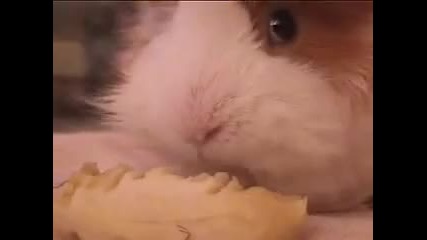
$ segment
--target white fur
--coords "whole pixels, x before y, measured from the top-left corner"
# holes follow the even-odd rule
[[[146,152],[160,152],[166,155],[162,164],[176,164],[184,169],[232,171],[236,168],[246,169],[258,184],[286,193],[305,194],[309,197],[311,207],[315,210],[329,210],[349,208],[359,203],[372,192],[372,112],[356,115],[351,109],[351,100],[335,90],[321,74],[309,66],[294,63],[291,59],[270,57],[253,40],[250,20],[245,10],[233,2],[182,2],[171,25],[148,46],[139,52],[130,66],[121,66],[126,75],[126,82],[111,99],[115,102],[104,107],[117,113],[114,133],[133,143],[120,145],[124,147],[115,153],[140,168],[147,168],[147,161],[156,162],[155,158],[147,159]],[[209,131],[219,126],[223,127],[218,135],[207,141],[203,140]],[[108,144],[120,141],[112,137]],[[102,144],[97,139],[93,144]]]

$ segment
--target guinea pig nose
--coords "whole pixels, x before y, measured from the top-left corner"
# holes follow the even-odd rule
[[[221,125],[219,125],[212,128],[211,128],[207,131],[205,133],[202,139],[202,143],[204,143],[208,142],[214,138],[220,133],[223,128],[223,126]]]
[[[217,137],[223,130],[224,126],[219,124],[217,125],[207,126],[196,128],[198,129],[193,129],[192,133],[189,133],[191,134],[187,136],[190,138],[188,138],[190,142],[199,147],[201,147],[205,145]]]

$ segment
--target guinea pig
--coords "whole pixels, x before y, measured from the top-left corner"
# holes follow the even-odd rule
[[[116,80],[87,101],[107,113],[101,121],[108,129],[103,131],[54,136],[54,162],[68,162],[62,168],[71,168],[71,162],[90,161],[116,163],[129,163],[140,169],[161,165],[176,166],[184,174],[224,171],[234,174],[248,185],[258,185],[285,194],[299,194],[307,196],[310,212],[320,212],[346,210],[357,207],[373,195],[373,123],[373,25],[372,1],[232,1],[206,2],[184,1],[173,3],[171,16],[158,27],[153,19],[149,25],[140,5],[141,15],[133,14],[132,27],[123,28],[121,38],[127,40],[128,46],[117,51],[112,61],[117,75]],[[149,41],[138,45],[148,34],[141,29],[158,30]]]

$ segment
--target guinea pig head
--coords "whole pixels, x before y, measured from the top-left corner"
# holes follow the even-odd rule
[[[338,210],[352,207],[362,202],[372,194],[372,2],[326,2],[306,1],[254,2],[250,1],[194,2],[179,2],[172,18],[162,33],[156,37],[144,48],[131,50],[132,61],[123,62],[120,69],[124,75],[123,82],[105,107],[115,113],[116,126],[141,141],[149,142],[161,151],[168,152],[181,164],[212,171],[226,171],[242,173],[255,184],[288,194],[302,194],[308,196],[310,209],[314,211]]]

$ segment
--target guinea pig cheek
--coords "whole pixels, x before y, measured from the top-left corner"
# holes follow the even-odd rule
[[[303,68],[290,66],[289,71],[281,72],[275,68],[275,63],[267,65],[258,65],[249,71],[245,80],[241,81],[237,91],[232,96],[223,98],[210,114],[202,128],[199,128],[198,149],[199,161],[213,169],[245,173],[245,178],[256,179],[259,172],[269,172],[273,176],[292,177],[294,172],[300,173],[307,172],[307,166],[314,164],[320,158],[339,155],[344,151],[342,146],[343,140],[344,123],[343,116],[336,106],[338,101],[327,85],[317,76],[310,73],[306,74]],[[280,69],[286,69],[286,64],[281,63]]]

